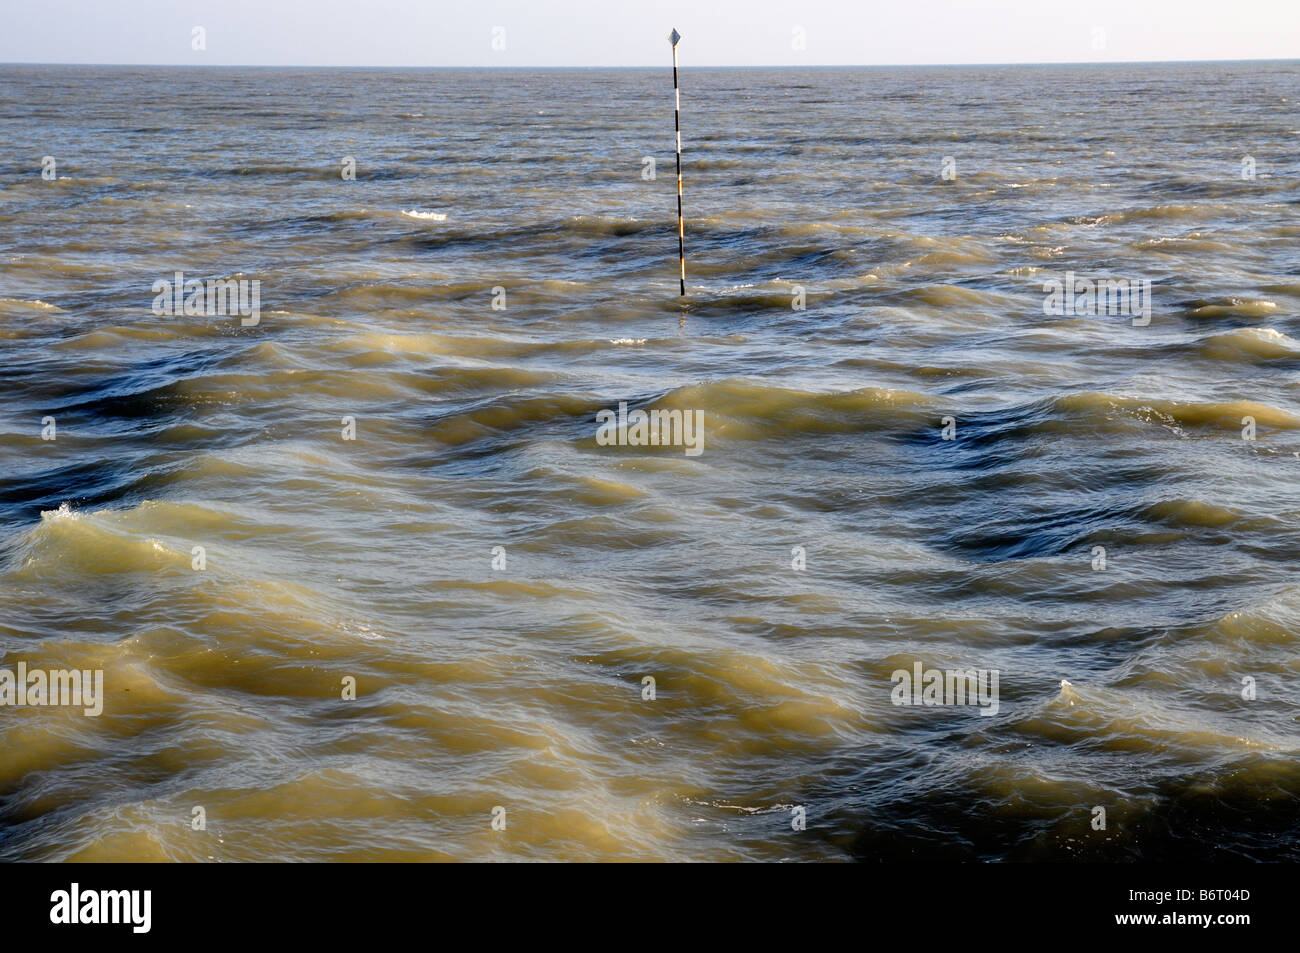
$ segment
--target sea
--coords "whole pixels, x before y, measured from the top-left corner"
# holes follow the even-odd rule
[[[1300,859],[1300,165],[1300,62],[914,68],[680,69],[685,295],[680,290],[672,69],[356,70],[0,65],[0,861],[1192,861]]]

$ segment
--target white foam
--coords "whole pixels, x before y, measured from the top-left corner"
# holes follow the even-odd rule
[[[0,305],[16,305],[39,310],[59,311],[60,309],[56,306],[45,302],[39,299],[34,299],[0,298]]]
[[[428,211],[412,210],[403,210],[402,214],[412,218],[421,220],[444,221],[448,218],[446,214]]]
[[[57,510],[49,511],[41,511],[41,516],[43,520],[79,519],[79,514],[72,509],[69,503],[63,502]]]

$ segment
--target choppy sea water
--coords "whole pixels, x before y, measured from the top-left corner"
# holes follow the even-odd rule
[[[106,860],[1297,859],[1300,449],[1300,65],[682,71],[688,296],[678,298],[671,71],[410,71],[0,67],[0,667],[103,671],[103,713],[13,703],[0,709],[0,858]],[[1124,314],[1044,314],[1044,282],[1066,275],[1151,282],[1149,325]],[[894,705],[895,672],[916,666],[998,672],[997,714],[969,705]],[[596,414],[620,405],[703,415],[702,450],[598,442]],[[186,278],[259,281],[261,318],[155,313],[155,281]]]

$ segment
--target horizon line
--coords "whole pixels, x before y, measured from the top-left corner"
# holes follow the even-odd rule
[[[406,64],[379,65],[225,63],[105,63],[74,61],[21,61],[0,61],[0,67],[19,66],[71,66],[121,68],[242,69],[425,70],[584,70],[661,69],[663,64],[611,65],[450,65]],[[830,64],[689,64],[691,69],[896,69],[986,67],[1194,65],[1281,64],[1300,64],[1300,58],[1265,58],[1191,60],[1176,59],[1154,60],[1019,61],[942,63]]]

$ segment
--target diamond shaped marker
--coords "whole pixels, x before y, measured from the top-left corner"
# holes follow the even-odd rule
[[[680,34],[674,28],[669,36],[670,42],[674,47],[681,38]]]

